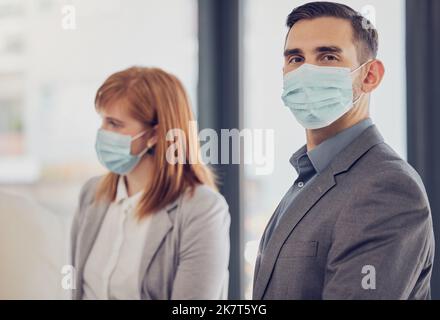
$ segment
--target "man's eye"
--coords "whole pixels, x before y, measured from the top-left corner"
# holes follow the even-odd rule
[[[298,56],[294,56],[296,57],[291,57],[288,62],[290,63],[288,64],[295,63],[301,63],[303,60],[303,58]]]
[[[338,58],[335,56],[331,55],[327,55],[323,57],[323,60],[326,61],[338,61]]]

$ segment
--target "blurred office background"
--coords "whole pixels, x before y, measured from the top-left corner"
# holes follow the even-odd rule
[[[232,216],[230,278],[230,299],[251,299],[253,270],[259,241],[266,223],[285,192],[294,180],[296,173],[288,161],[292,153],[305,143],[304,132],[281,102],[283,54],[286,18],[293,8],[308,1],[288,0],[0,0],[0,190],[6,193],[24,196],[57,217],[67,233],[76,206],[80,187],[90,177],[105,172],[96,159],[94,148],[95,134],[101,122],[92,105],[96,90],[109,74],[133,65],[157,66],[175,74],[181,79],[188,91],[201,128],[274,130],[274,169],[263,175],[258,172],[259,164],[221,165],[215,166],[221,179],[221,191],[229,202]],[[422,175],[429,193],[436,230],[440,233],[439,201],[440,171],[435,165],[440,158],[440,148],[436,140],[440,133],[435,121],[440,118],[440,111],[435,109],[439,101],[440,47],[440,23],[434,19],[440,14],[439,0],[347,0],[342,2],[365,14],[379,30],[380,40],[379,58],[385,62],[386,74],[383,84],[373,95],[371,105],[372,116],[388,143],[404,158],[409,160]],[[432,282],[434,298],[440,298],[440,262],[435,269]],[[241,146],[244,154],[254,152],[249,146]]]

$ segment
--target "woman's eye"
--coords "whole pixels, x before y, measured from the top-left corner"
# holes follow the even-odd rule
[[[111,127],[116,128],[119,126],[119,125],[112,121],[109,122],[109,123]]]

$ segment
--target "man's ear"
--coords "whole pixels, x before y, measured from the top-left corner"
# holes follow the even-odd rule
[[[379,60],[376,59],[371,62],[368,66],[367,72],[362,83],[362,91],[367,94],[370,93],[377,88],[380,84],[383,78],[385,73],[385,69],[383,63]]]

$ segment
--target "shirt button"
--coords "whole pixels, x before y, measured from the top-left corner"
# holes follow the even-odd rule
[[[299,183],[297,184],[299,188],[302,188],[304,186],[304,182],[300,181],[301,182],[297,182]]]

